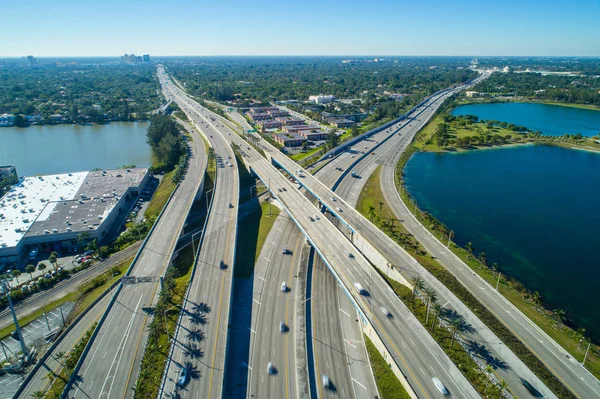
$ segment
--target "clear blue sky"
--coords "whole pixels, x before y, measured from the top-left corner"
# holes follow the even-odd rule
[[[18,57],[30,54],[37,56],[113,56],[128,53],[159,55],[520,55],[575,55],[600,56],[600,0],[555,1],[525,0],[295,0],[213,0],[146,1],[114,0],[9,0],[3,3],[0,27],[0,57]]]

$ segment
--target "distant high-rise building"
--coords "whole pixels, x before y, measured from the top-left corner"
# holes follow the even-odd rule
[[[150,62],[150,56],[148,54],[144,54],[146,55],[143,55],[143,61],[146,62]]]
[[[30,66],[35,65],[37,64],[37,60],[34,56],[30,55],[26,56],[28,57],[23,57],[24,62],[28,65]]]
[[[136,56],[135,54],[123,54],[125,55],[121,56],[121,61],[124,63],[132,64],[146,62],[149,62],[149,55],[144,55],[144,57],[140,56]],[[146,60],[147,57],[147,61]]]

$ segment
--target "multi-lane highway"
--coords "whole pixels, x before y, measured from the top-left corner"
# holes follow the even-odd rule
[[[164,388],[160,393],[160,397],[170,397],[175,393],[184,398],[221,398],[223,389],[226,347],[227,343],[233,269],[235,254],[239,192],[239,175],[233,151],[226,141],[209,126],[204,124],[188,98],[174,88],[167,78],[163,70],[159,68],[159,78],[167,97],[172,98],[204,134],[214,150],[217,168],[213,199],[188,296],[186,300],[180,325],[173,341],[174,346],[165,374]],[[185,368],[187,375],[183,382],[178,384],[181,372]]]
[[[331,162],[324,174],[324,182],[329,186],[335,183],[344,172],[334,168],[352,169],[361,179],[353,178],[347,171],[344,180],[338,183],[340,187],[335,191],[350,203],[355,203],[365,182],[378,166],[382,165],[380,182],[385,201],[394,211],[398,218],[408,230],[422,243],[426,250],[457,277],[461,283],[528,347],[578,398],[600,397],[600,383],[573,358],[500,294],[475,274],[442,243],[429,233],[414,217],[399,197],[395,184],[395,168],[401,154],[413,139],[415,135],[431,116],[431,112],[425,112],[416,119],[410,122],[408,128],[402,129],[400,135],[395,135],[375,150],[375,155],[365,155],[372,153],[372,148],[386,138],[386,134],[375,135],[354,146],[355,151],[342,154]],[[516,385],[516,392],[525,391],[517,376],[510,389]],[[497,370],[499,375],[509,381],[504,370]],[[361,161],[352,166],[362,156],[358,151],[366,153]]]
[[[204,117],[205,122],[217,130],[221,136],[240,147],[242,155],[249,166],[260,179],[271,186],[271,190],[277,194],[280,201],[323,259],[332,269],[345,287],[351,287],[357,282],[364,282],[366,290],[361,293],[354,289],[350,288],[349,292],[360,308],[364,310],[364,316],[374,327],[392,355],[398,367],[404,371],[413,387],[420,396],[428,398],[437,396],[439,392],[431,380],[432,374],[441,379],[454,397],[479,397],[474,389],[416,319],[377,274],[371,273],[372,269],[368,262],[351,244],[330,221],[323,217],[315,218],[319,211],[309,200],[268,161],[225,125],[221,120],[198,105],[193,105]],[[393,312],[393,317],[386,317],[382,312],[377,310],[381,305]],[[287,188],[284,192],[276,192],[277,188]]]
[[[296,306],[304,305],[295,301],[296,291],[299,287],[296,283],[304,239],[293,222],[282,212],[273,226],[255,263],[249,362],[247,398],[298,398],[296,377],[295,324]],[[270,362],[276,371],[273,375],[266,373]],[[284,282],[286,286],[285,292],[281,289]]]
[[[177,240],[203,178],[207,163],[204,146],[200,138],[196,135],[190,143],[191,155],[187,172],[142,250],[138,260],[133,266],[130,276],[137,277],[147,277],[147,282],[124,285],[120,291],[113,306],[109,309],[106,319],[100,326],[96,337],[91,343],[90,349],[84,359],[72,389],[67,393],[69,397],[122,398],[132,396],[132,387],[136,380],[140,362],[147,338],[146,327],[151,317],[151,309],[156,302],[159,289],[159,279],[170,263]]]

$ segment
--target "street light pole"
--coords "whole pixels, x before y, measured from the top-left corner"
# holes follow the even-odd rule
[[[6,279],[2,279],[0,283],[0,291],[6,295],[9,305],[13,319],[16,329],[23,355],[28,356],[29,353],[23,339],[22,332],[20,327],[18,321],[13,305],[8,286]]]
[[[448,249],[450,244],[451,240],[452,235],[453,237],[453,232],[451,231],[450,230],[449,234],[447,246]]]
[[[208,213],[209,204],[208,195],[208,194],[214,190],[212,189],[210,190],[208,190],[205,195],[206,203],[206,207]]]
[[[498,272],[498,277],[495,289],[496,289],[497,292],[498,290],[499,284],[501,276],[501,272]]]
[[[582,366],[585,366],[585,364],[588,354],[589,350],[591,346],[591,341],[588,341],[588,344],[585,354],[582,364]]]

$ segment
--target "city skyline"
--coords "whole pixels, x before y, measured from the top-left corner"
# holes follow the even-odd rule
[[[600,34],[600,30],[593,17],[600,14],[600,3],[589,0],[579,2],[576,8],[564,1],[543,2],[538,0],[525,3],[510,0],[498,5],[465,0],[450,3],[402,3],[384,0],[378,1],[366,8],[356,1],[341,3],[335,1],[319,2],[311,0],[305,2],[282,5],[272,1],[265,1],[258,5],[232,0],[212,4],[183,1],[175,7],[157,1],[120,3],[112,0],[98,4],[80,4],[70,0],[57,1],[50,10],[42,2],[35,0],[26,4],[14,3],[9,6],[15,15],[28,15],[25,23],[18,19],[5,20],[0,28],[0,35],[11,39],[3,44],[0,57],[20,57],[32,54],[37,57],[66,57],[115,56],[127,53],[173,56],[251,55],[264,56],[307,55],[357,56],[361,55],[394,56],[600,56],[600,45],[596,39]]]

